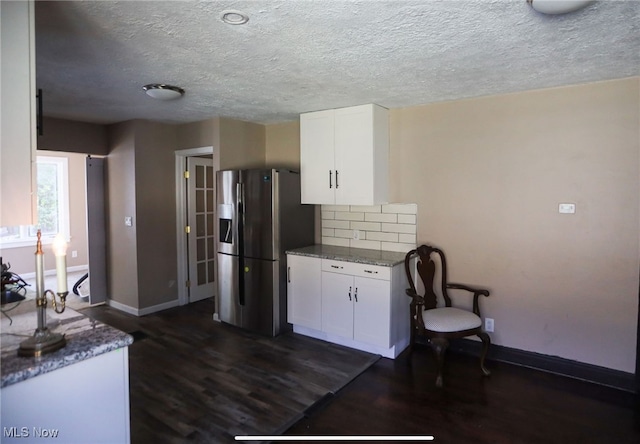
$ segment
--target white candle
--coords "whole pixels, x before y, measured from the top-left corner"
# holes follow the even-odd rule
[[[36,261],[36,291],[37,297],[41,297],[43,294],[45,289],[44,286],[44,255],[41,250],[35,253]]]
[[[67,245],[62,235],[58,234],[54,239],[52,248],[55,256],[56,263],[57,285],[57,292],[62,293],[67,292],[67,281],[66,258],[66,253]]]

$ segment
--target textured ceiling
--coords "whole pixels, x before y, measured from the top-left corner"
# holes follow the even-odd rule
[[[395,108],[474,97],[635,76],[640,75],[640,1],[599,1],[571,15],[547,16],[533,11],[525,0],[471,0],[459,1],[413,0],[264,0],[256,1],[121,1],[84,1],[36,2],[37,85],[44,90],[44,109],[47,116],[97,123],[110,123],[134,119],[187,123],[221,116],[266,124],[294,120],[301,112],[369,103]],[[187,93],[179,100],[164,102],[149,98],[140,87],[149,83],[167,83],[184,87]],[[232,26],[220,21],[221,12],[229,9],[245,11],[251,18],[245,26]]]

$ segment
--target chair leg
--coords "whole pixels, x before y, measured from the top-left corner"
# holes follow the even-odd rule
[[[436,386],[439,388],[443,386],[443,378],[444,356],[449,344],[448,340],[444,338],[431,338],[431,344],[436,356],[437,365],[437,369]]]
[[[483,344],[480,359],[480,365],[482,373],[486,376],[490,376],[490,372],[485,366],[485,360],[488,350],[490,343],[490,339],[489,335],[485,332],[480,332],[477,336],[481,339]]]

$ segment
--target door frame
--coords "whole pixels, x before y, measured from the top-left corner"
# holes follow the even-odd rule
[[[194,148],[175,151],[175,178],[176,200],[176,231],[177,253],[177,265],[178,299],[179,305],[185,305],[189,302],[186,284],[188,274],[187,247],[187,243],[184,229],[187,220],[186,211],[186,206],[187,200],[186,195],[187,189],[184,177],[184,173],[188,157],[200,156],[210,154],[213,156],[214,162],[219,161],[219,149],[209,146]],[[217,315],[217,299],[216,301],[216,313]]]

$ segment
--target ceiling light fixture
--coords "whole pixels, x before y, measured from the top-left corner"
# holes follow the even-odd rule
[[[545,14],[555,15],[568,13],[577,11],[585,7],[594,2],[593,0],[527,0],[531,7],[538,12]]]
[[[247,14],[243,12],[235,10],[224,10],[221,15],[221,20],[225,23],[232,25],[241,25],[245,24],[250,20]]]
[[[146,94],[155,99],[162,100],[171,100],[179,98],[185,93],[185,89],[175,86],[163,84],[149,84],[142,87]]]

